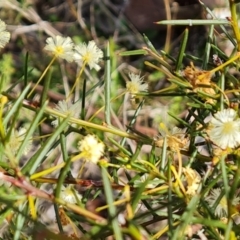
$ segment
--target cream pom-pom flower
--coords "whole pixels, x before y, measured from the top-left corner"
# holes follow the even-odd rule
[[[60,196],[61,200],[62,199],[66,202],[70,203],[71,204],[75,204],[82,199],[82,195],[81,195],[74,189],[72,185],[70,185],[67,187],[62,186]]]
[[[238,116],[236,111],[232,109],[224,109],[224,110],[217,112],[211,120],[210,123],[208,132],[210,140],[216,144],[218,146],[223,149],[230,148],[234,148],[240,145],[240,120]]]
[[[12,130],[10,138],[8,143],[13,153],[16,154],[22,143],[25,138],[25,137],[27,130],[23,127],[18,130]],[[26,155],[27,155],[31,148],[32,140],[29,140],[29,141],[25,148],[24,149],[23,154]]]
[[[129,73],[129,75],[130,81],[127,82],[126,87],[128,92],[132,94],[135,94],[139,92],[146,91],[148,90],[148,84],[144,83],[143,82],[143,78],[145,77],[140,77],[140,74]]]
[[[99,62],[103,57],[103,53],[101,49],[99,49],[94,41],[89,41],[89,43],[88,44],[84,43],[82,43],[78,45],[75,46],[75,50],[74,57],[75,61],[78,62],[80,61],[81,64],[85,64],[89,65],[90,69],[94,68],[96,71],[100,70]]]
[[[63,101],[59,101],[55,108],[53,108],[61,113],[66,114],[66,116],[76,117],[79,112],[79,102],[73,103],[69,102],[71,101],[61,100]],[[58,118],[51,122],[51,124],[56,128],[63,119],[59,117]]]
[[[228,213],[228,204],[227,200],[226,195],[223,195],[215,209],[215,215],[221,218],[223,217],[227,217]],[[217,189],[212,189],[209,195],[207,196],[205,200],[207,201],[211,208],[212,207],[213,207],[220,196],[221,194],[221,189],[219,188],[215,188]],[[235,206],[239,204],[240,198],[239,196],[235,195],[232,201],[232,205]]]
[[[85,160],[97,164],[100,158],[104,153],[104,145],[101,141],[100,143],[95,136],[90,134],[86,136],[80,141],[79,141],[78,145],[82,155]]]
[[[73,60],[73,49],[74,45],[71,38],[69,37],[65,37],[57,36],[55,37],[48,37],[46,41],[47,43],[44,49],[53,53],[55,57],[61,58],[67,60],[65,61],[72,62]]]

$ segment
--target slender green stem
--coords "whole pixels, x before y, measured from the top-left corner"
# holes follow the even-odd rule
[[[173,202],[172,190],[173,186],[172,185],[172,176],[171,165],[172,163],[169,158],[167,171],[168,177],[168,184],[169,188],[168,189],[168,203],[167,207],[168,217],[168,223],[169,229],[168,236],[171,240],[171,238],[173,235],[173,229],[174,231],[173,224],[173,215],[172,206],[173,208],[172,200]],[[164,138],[164,143],[166,143],[166,138]]]
[[[105,90],[104,94],[105,98],[105,120],[108,125],[111,125],[111,116],[110,112],[111,108],[110,102],[111,103],[110,99],[111,91],[111,72],[110,55],[110,51],[109,42],[107,43],[106,52],[106,56],[107,60],[106,60],[105,77]]]
[[[239,30],[238,21],[237,8],[236,10],[237,5],[234,0],[229,0],[230,9],[231,13],[231,22],[232,26],[235,36],[237,43],[237,48],[239,52],[240,50],[240,34]]]
[[[149,55],[156,59],[160,64],[168,69],[168,70],[172,69],[171,65],[167,62],[165,61],[161,55],[157,54],[153,51],[150,49],[146,47],[143,47],[143,49],[147,51]]]
[[[183,39],[182,40],[180,49],[176,64],[176,71],[177,73],[180,69],[181,68],[184,55],[184,51],[185,52],[188,40],[188,38],[189,30],[187,29],[186,28],[183,35]]]
[[[224,93],[225,87],[225,74],[223,73],[221,73],[220,80],[221,87],[219,88],[221,88],[221,92]],[[224,94],[221,94],[220,97],[220,110],[222,111],[224,108]]]
[[[57,56],[54,56],[53,58],[44,71],[35,85],[31,91],[28,95],[27,98],[29,98],[32,94],[35,89],[39,84],[43,78],[46,74],[47,72],[54,62],[56,60]]]
[[[59,212],[59,207],[55,202],[54,204],[54,211],[55,209],[56,220],[60,233],[64,233],[63,226],[62,225],[61,218]]]
[[[81,78],[83,72],[86,66],[87,62],[85,61],[84,61],[80,71],[79,72],[79,73],[71,90],[68,95],[66,99],[68,100],[73,92],[75,88],[79,82]]]
[[[229,21],[225,20],[218,19],[210,20],[202,20],[204,19],[195,20],[191,19],[183,20],[177,19],[179,20],[165,20],[157,22],[155,23],[162,25],[185,25],[189,26],[202,25],[222,25],[224,24],[229,25],[230,23]]]
[[[100,108],[91,116],[91,117],[88,121],[90,122],[97,116],[98,112],[99,114],[102,110],[103,112],[104,106]],[[126,94],[126,91],[125,91],[120,94],[111,99],[110,102],[112,102],[116,100],[125,94]]]
[[[226,199],[228,199],[230,187],[229,188],[228,177],[226,167],[225,161],[226,157],[227,156],[222,156],[220,161],[221,167],[222,176],[223,184],[225,192]]]
[[[82,95],[82,104],[81,113],[80,115],[82,120],[86,119],[85,118],[86,111],[85,107],[86,99],[86,91],[87,81],[85,78],[83,82]]]
[[[43,90],[41,94],[40,104],[41,106],[44,105],[45,102],[47,101],[49,88],[51,80],[51,77],[52,71],[50,70],[47,75],[44,82]]]
[[[211,45],[213,41],[214,25],[211,25],[209,28],[208,41],[207,41],[204,53],[204,56],[202,65],[202,69],[206,69],[205,70],[207,69],[207,65],[209,61],[209,58],[211,49]]]
[[[114,234],[114,239],[118,240],[122,240],[123,239],[120,226],[119,225],[117,218],[117,210],[114,204],[114,200],[112,191],[111,184],[108,178],[108,174],[107,170],[103,167],[102,168],[102,175],[104,187],[105,194],[107,203],[109,207],[108,206],[108,211],[110,216],[112,220],[112,226]]]
[[[212,71],[208,72],[212,74],[220,70],[222,70],[222,69],[235,61],[240,58],[240,53],[238,53],[233,57],[229,59],[229,60],[217,67],[211,70]],[[206,74],[203,74],[202,77],[202,78],[206,77],[204,75]]]
[[[88,127],[94,129],[100,130],[100,131],[112,133],[119,136],[126,137],[131,139],[138,140],[140,139],[139,136],[136,136],[120,130],[112,127],[99,125],[86,121],[70,117],[69,119],[69,123],[74,123],[80,126],[84,127]],[[66,118],[66,114],[61,113],[55,110],[48,107],[47,109],[46,107],[46,113],[51,114],[51,115],[63,118],[63,119]]]
[[[69,164],[69,160],[67,162],[63,162],[57,165],[42,171],[37,173],[32,174],[30,178],[30,180],[34,180],[41,177],[51,173],[56,170],[61,169],[67,165],[65,164]],[[74,157],[70,159],[70,162],[75,162],[77,160],[81,159],[82,155],[80,154],[76,156],[74,156]],[[64,174],[66,174],[65,171]]]

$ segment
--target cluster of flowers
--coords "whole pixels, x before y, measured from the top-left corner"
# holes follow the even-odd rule
[[[98,71],[100,69],[99,62],[103,57],[103,52],[97,47],[95,42],[90,40],[88,44],[82,43],[75,45],[70,37],[55,36],[47,38],[46,43],[47,43],[44,49],[51,52],[55,56],[53,57],[64,59],[69,62],[75,61],[81,64],[88,65],[90,69],[94,69]],[[79,142],[79,149],[84,155],[86,160],[95,163],[97,163],[99,159],[104,153],[104,144],[98,141],[94,135],[88,135]],[[141,91],[147,91],[147,84],[143,84],[143,79],[140,75],[131,73],[129,74],[130,80],[127,84],[127,89],[130,93],[135,94]],[[10,39],[10,33],[6,29],[6,24],[0,19],[0,49],[6,46]],[[67,114],[72,114],[76,111],[77,104],[72,105],[68,102],[64,101],[60,101],[56,109]],[[14,147],[16,152],[22,141],[22,134],[20,138],[17,137],[18,147]],[[52,124],[57,125],[56,121]]]
[[[90,69],[95,68],[93,69],[99,70],[100,66],[98,65],[99,61],[103,56],[103,52],[97,47],[94,41],[90,41],[87,46],[84,42],[74,47],[74,45],[70,37],[65,38],[60,36],[56,36],[55,38],[51,37],[47,38],[46,43],[45,50],[51,51],[55,57],[64,59],[70,62],[74,60],[89,65]],[[98,141],[94,135],[86,135],[79,143],[79,149],[82,153],[82,155],[86,161],[90,161],[97,164],[97,163],[100,158],[104,153],[104,144]],[[10,39],[10,33],[6,29],[6,24],[0,19],[0,49],[6,46]],[[16,152],[24,138],[24,133],[16,131],[16,135],[14,131],[12,139],[13,138],[14,141],[11,140],[11,146]],[[71,109],[72,111],[69,110],[69,106],[66,106],[66,103],[61,101],[56,109],[68,113],[74,112],[76,105]],[[28,151],[23,152],[26,154]],[[27,131],[24,129],[25,133]]]
[[[99,62],[103,57],[103,53],[96,45],[95,41],[90,41],[88,44],[82,43],[78,45],[74,45],[74,44],[70,37],[65,37],[57,36],[55,37],[49,37],[46,41],[47,43],[44,49],[53,53],[54,57],[64,59],[69,62],[75,61],[83,65],[89,65],[90,69],[94,69],[98,71],[100,69]],[[85,159],[92,162],[96,164],[104,152],[104,144],[98,141],[94,135],[87,135],[84,139],[79,142],[79,149],[83,154]],[[143,77],[140,76],[140,74],[129,73],[130,80],[126,85],[127,91],[134,95],[142,91],[147,91],[148,87],[147,83],[143,83]],[[65,101],[60,101],[56,107],[56,110],[68,115],[74,116],[75,111],[78,106]],[[57,125],[57,120],[53,121],[53,125]]]
[[[75,61],[82,64],[89,64],[90,69],[94,69],[98,71],[100,69],[99,62],[103,57],[103,52],[96,45],[95,41],[90,41],[86,46],[85,42],[75,46],[70,37],[66,37],[56,36],[55,38],[51,37],[47,38],[46,43],[45,49],[53,53],[55,57],[61,58],[66,60],[69,62]],[[129,77],[131,81],[127,82],[126,88],[128,92],[132,94],[136,94],[139,92],[148,90],[148,85],[145,83],[143,83],[143,77],[140,76],[140,74],[129,73]]]
[[[101,49],[99,49],[94,41],[89,41],[89,44],[82,43],[75,45],[70,37],[55,36],[47,38],[46,45],[44,49],[52,53],[55,58],[60,58],[70,62],[75,61],[83,66],[88,65],[90,69],[100,70],[99,62],[103,57],[103,53]],[[225,109],[218,112],[211,118],[207,132],[210,140],[218,147],[224,150],[228,148],[233,149],[240,146],[240,119],[237,112],[233,109]],[[98,141],[97,137],[93,135],[87,135],[79,142],[78,147],[85,161],[89,161],[97,164],[99,160],[104,153],[104,144]],[[195,195],[201,183],[201,176],[194,170],[190,168],[184,168],[183,171],[187,184],[187,195]],[[140,92],[144,92],[148,90],[148,85],[143,80],[140,74],[129,73],[130,81],[127,82],[126,87],[127,91],[134,96]],[[10,41],[10,33],[6,29],[6,24],[0,19],[0,48],[3,48]],[[75,104],[73,105],[61,100],[55,110],[68,114],[73,115],[78,106]],[[72,193],[72,188],[69,186],[68,188],[64,188],[61,194],[62,198],[73,203],[76,203],[76,199],[75,194]],[[168,143],[169,147],[177,148],[187,144],[183,142],[183,138],[178,136],[174,138],[168,138]],[[218,189],[212,191],[210,195],[206,199],[212,207],[217,197],[220,195],[220,190]],[[216,210],[218,216],[222,216],[227,213],[226,200],[222,198],[221,202],[224,207]],[[187,74],[192,73],[192,68],[196,73],[196,69],[194,67],[187,69]],[[162,142],[157,140],[157,146],[162,147]],[[234,204],[240,201],[237,196]],[[195,82],[191,83],[195,86]],[[181,136],[185,136],[181,132]],[[20,137],[18,141],[22,141]],[[58,123],[55,121],[54,125]]]
[[[95,42],[90,40],[88,44],[84,43],[80,43],[79,45],[75,45],[70,37],[66,37],[58,36],[55,37],[49,37],[46,41],[47,43],[44,49],[53,53],[54,56],[58,58],[64,59],[69,62],[75,61],[79,63],[85,64],[89,64],[90,69],[100,70],[99,62],[103,57],[103,52],[97,47]]]

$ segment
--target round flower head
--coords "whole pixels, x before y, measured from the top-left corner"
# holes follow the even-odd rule
[[[12,130],[11,136],[9,141],[9,145],[12,150],[13,153],[16,154],[24,139],[25,138],[26,130],[25,128],[21,128],[17,131],[18,130]],[[31,142],[31,139],[25,148],[23,152],[24,156],[25,155],[30,151],[31,147],[32,140]]]
[[[82,43],[76,46],[75,45],[75,49],[74,58],[76,62],[79,62],[84,63],[89,65],[90,69],[94,68],[96,71],[100,70],[100,66],[98,64],[101,58],[103,58],[103,52],[97,47],[95,42],[90,40],[87,46],[86,43]]]
[[[69,115],[72,117],[75,117],[78,112],[79,107],[79,103],[77,102],[73,104],[70,102],[68,102],[64,100],[63,101],[59,101],[55,108],[55,110],[59,111],[59,112],[64,114]],[[56,127],[58,126],[59,122],[60,121],[63,119],[59,118],[55,120],[51,122],[51,124]]]
[[[215,209],[215,215],[221,218],[223,217],[227,217],[228,213],[228,206],[227,199],[225,195],[223,195],[223,196],[219,202],[216,208]],[[206,201],[209,203],[210,207],[212,207],[214,206],[216,201],[217,201],[221,194],[221,189],[219,188],[215,188],[217,189],[212,189],[209,196],[206,197]],[[240,198],[240,197],[239,197],[235,195],[232,201],[232,205],[235,206],[239,204]]]
[[[71,204],[76,204],[77,202],[77,200],[81,200],[82,196],[80,194],[79,195],[75,189],[74,190],[70,184],[69,186],[65,188],[63,185],[61,190],[60,197],[60,198],[67,202]]]
[[[97,163],[104,152],[104,145],[102,142],[98,142],[97,138],[93,135],[87,135],[78,143],[79,149],[82,153],[85,160],[97,164]]]
[[[135,94],[142,91],[147,91],[148,89],[148,85],[145,83],[143,83],[143,78],[145,77],[140,77],[140,74],[129,73],[129,77],[131,81],[128,81],[126,85],[127,91],[131,93],[131,94]]]
[[[235,110],[231,109],[225,109],[221,111],[216,113],[212,118],[210,122],[210,126],[209,135],[211,141],[212,141],[221,148],[223,149],[230,148],[234,148],[240,145],[240,120],[237,116],[237,114]]]
[[[48,37],[46,41],[47,43],[44,49],[53,53],[56,57],[64,59],[68,61],[69,62],[73,61],[73,43],[70,37],[65,37],[58,36],[54,37]]]
[[[4,46],[9,42],[10,38],[10,34],[7,30],[6,32],[6,26],[5,21],[4,23],[1,19],[0,22],[0,48],[6,47]]]

